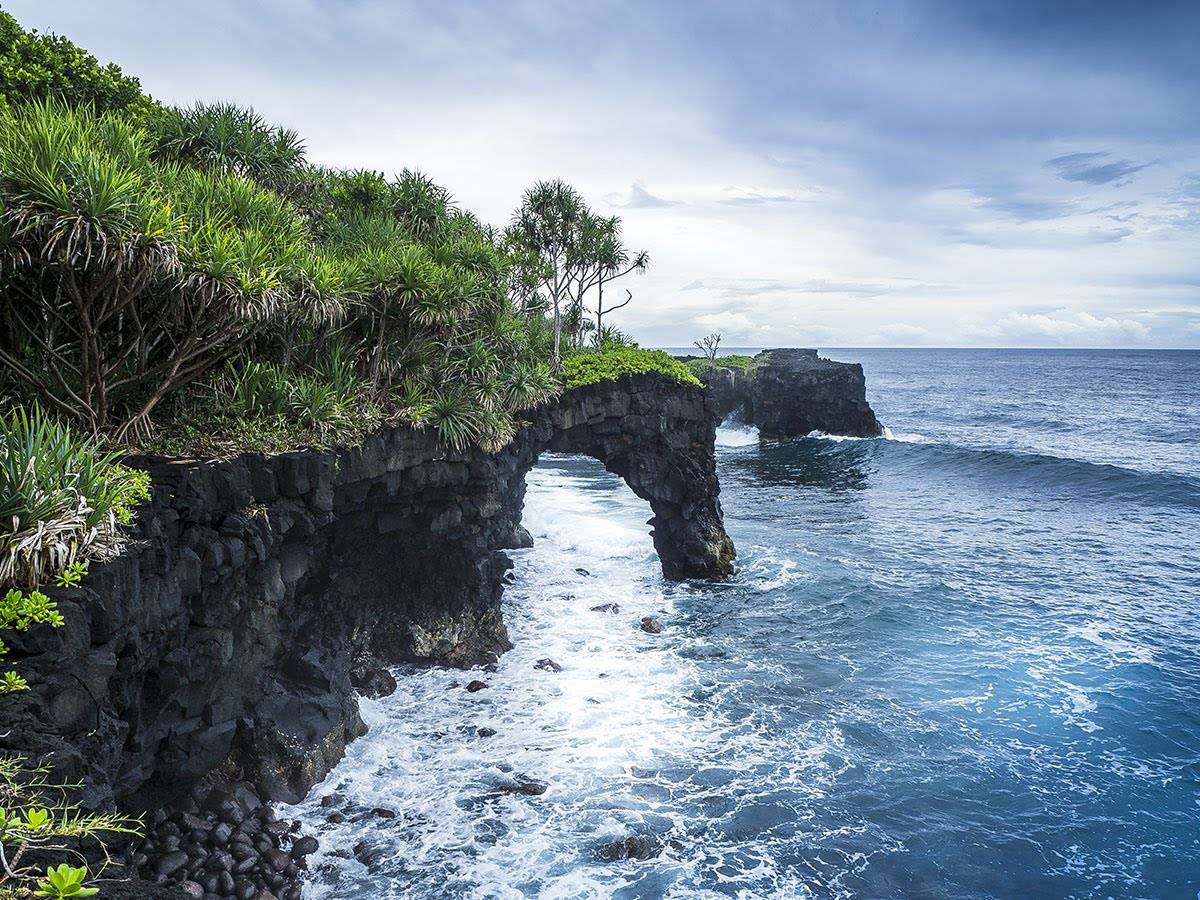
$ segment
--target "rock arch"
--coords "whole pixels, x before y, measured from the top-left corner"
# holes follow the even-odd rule
[[[623,479],[636,495],[647,501],[653,512],[652,535],[665,577],[672,579],[697,578],[722,579],[731,573],[735,550],[723,526],[714,453],[715,416],[706,404],[702,390],[660,375],[641,375],[575,389],[533,412],[531,422],[522,430],[512,448],[520,474],[515,512],[519,515],[524,495],[524,477],[543,451],[576,453],[593,457]],[[518,521],[511,521],[512,531],[517,534]]]

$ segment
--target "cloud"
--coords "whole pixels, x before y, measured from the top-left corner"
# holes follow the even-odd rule
[[[692,321],[706,329],[740,337],[755,335],[760,337],[770,335],[771,328],[760,321],[756,321],[746,314],[741,312],[727,311],[696,316]]]
[[[1059,178],[1067,181],[1083,183],[1097,186],[1119,181],[1149,167],[1149,163],[1136,163],[1130,160],[1118,160],[1107,161],[1110,154],[1106,152],[1080,152],[1060,156],[1047,161],[1046,166],[1056,172]]]
[[[680,201],[669,200],[650,193],[641,182],[634,182],[631,186],[628,197],[622,201],[613,204],[628,209],[647,209],[673,207],[683,205]]]
[[[748,278],[739,279],[709,278],[694,280],[685,285],[682,290],[706,290],[728,299],[757,297],[774,294],[845,294],[869,296],[886,292],[888,288],[879,284],[831,281],[820,279],[793,282]]]
[[[1077,210],[1073,202],[1055,199],[1013,195],[1011,196],[988,196],[980,205],[984,208],[998,212],[1011,217],[1021,222],[1036,221],[1045,221],[1070,216]]]
[[[876,344],[909,344],[926,343],[931,336],[930,331],[926,328],[905,323],[886,323],[879,327],[871,337],[870,342]]]
[[[1200,345],[1195,332],[1138,310],[1200,301],[1200,118],[1194,115],[1200,64],[1191,39],[1200,25],[1198,4],[1097,4],[1082,27],[1075,13],[1038,4],[939,4],[916,0],[859,5],[678,3],[557,4],[463,0],[459,3],[187,0],[155,5],[148,0],[0,0],[25,25],[64,34],[140,78],[151,95],[168,104],[221,99],[248,105],[303,134],[315,164],[383,170],[422,169],[489,224],[506,223],[524,190],[539,179],[563,177],[597,208],[621,215],[627,244],[651,252],[651,271],[628,282],[636,301],[615,316],[620,326],[647,343],[687,342],[698,316],[731,314],[761,342],[819,341],[845,346],[871,341],[953,345],[1054,343]],[[594,41],[608,23],[638,21],[619,41]]]
[[[775,193],[754,189],[748,189],[733,187],[726,187],[718,202],[725,205],[740,206],[758,206],[781,203],[795,203],[801,199],[796,195],[789,193]]]
[[[1057,311],[1053,313],[1009,313],[992,326],[981,331],[980,336],[998,338],[1028,345],[1101,346],[1124,342],[1137,343],[1145,340],[1150,332],[1146,325],[1136,320],[1111,317],[1098,317],[1088,312],[1075,312]]]

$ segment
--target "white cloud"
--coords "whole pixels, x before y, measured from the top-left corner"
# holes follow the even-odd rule
[[[1178,113],[1195,91],[1174,94],[1124,70],[1074,66],[1052,54],[1033,63],[1022,53],[998,53],[985,42],[944,41],[938,54],[905,54],[873,32],[846,36],[835,18],[785,4],[759,21],[723,4],[637,8],[606,4],[361,2],[184,0],[164,6],[144,0],[6,0],[4,7],[29,26],[59,31],[140,77],[150,93],[168,102],[223,98],[250,105],[305,135],[312,160],[394,172],[409,165],[429,172],[488,223],[505,223],[523,190],[539,178],[570,180],[601,212],[621,214],[628,244],[651,252],[651,272],[624,282],[636,297],[614,322],[648,343],[685,344],[704,330],[729,330],[756,342],[1156,345],[1200,344],[1197,330],[1139,310],[1200,303],[1200,152],[1194,132],[1168,133],[1160,123],[1192,121]],[[881,26],[898,34],[914,25],[917,7],[899,3],[880,7]],[[637,15],[639,25],[616,42],[593,39],[623,12]],[[1072,181],[1046,161],[1075,159],[1090,153]],[[719,54],[700,32],[730,35]]]
[[[980,334],[1014,341],[1023,344],[1049,343],[1067,346],[1105,346],[1140,343],[1149,337],[1150,331],[1146,325],[1136,320],[1110,317],[1098,317],[1087,312],[1066,313],[1061,311],[1054,314],[1040,313],[1011,313],[1001,319],[991,328],[984,329]]]

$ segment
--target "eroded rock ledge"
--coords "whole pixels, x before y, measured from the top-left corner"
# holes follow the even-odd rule
[[[714,415],[700,390],[653,374],[580,389],[526,415],[530,422],[501,453],[444,452],[427,432],[386,428],[351,450],[242,456],[219,462],[150,460],[155,498],[139,512],[139,541],[114,562],[94,567],[82,589],[56,592],[67,627],[37,630],[10,641],[33,690],[8,699],[0,747],[53,761],[62,775],[87,782],[92,804],[116,803],[135,810],[160,808],[208,775],[232,783],[245,778],[266,799],[298,800],[339,760],[347,743],[363,731],[352,682],[376,665],[418,661],[463,665],[489,660],[509,646],[500,607],[507,548],[519,544],[526,474],[544,450],[592,454],[626,481],[653,509],[653,539],[667,578],[721,578],[730,572],[734,549],[723,528],[713,453]]]
[[[756,425],[764,438],[789,438],[802,437],[814,431],[860,437],[874,437],[883,433],[882,427],[866,400],[865,380],[861,364],[840,362],[822,358],[813,349],[775,349],[759,352],[750,367],[743,369],[716,367],[706,369],[699,375],[710,393],[710,401],[721,418],[731,415],[746,424]]]

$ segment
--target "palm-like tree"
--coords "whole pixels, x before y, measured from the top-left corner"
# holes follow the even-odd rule
[[[0,119],[0,192],[5,239],[0,249],[0,305],[10,338],[0,346],[0,361],[50,407],[86,423],[93,432],[145,432],[151,411],[167,395],[208,372],[238,344],[292,300],[304,238],[303,230],[291,209],[279,197],[235,174],[155,162],[148,134],[118,116],[52,103],[26,104]]]

